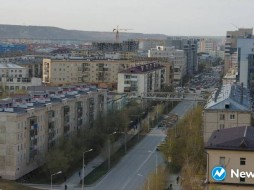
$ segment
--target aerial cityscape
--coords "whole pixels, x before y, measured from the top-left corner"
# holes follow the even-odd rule
[[[250,20],[253,16],[254,0],[220,0],[183,0],[133,1],[109,0],[104,2],[94,1],[65,1],[48,0],[36,2],[31,0],[11,0],[1,2],[0,15],[0,190],[127,190],[254,190],[254,182],[254,42],[253,27]]]

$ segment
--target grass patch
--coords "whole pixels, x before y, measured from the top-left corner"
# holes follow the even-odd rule
[[[0,189],[5,190],[37,190],[34,188],[28,187],[15,182],[16,181],[12,181],[4,180],[0,179]]]

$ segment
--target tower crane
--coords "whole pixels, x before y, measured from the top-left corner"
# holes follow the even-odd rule
[[[117,25],[117,27],[113,29],[113,32],[116,32],[116,39],[115,37],[116,42],[119,42],[119,31],[124,31],[131,30],[133,29],[125,29],[119,28],[119,25]]]

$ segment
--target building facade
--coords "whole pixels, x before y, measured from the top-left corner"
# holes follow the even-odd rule
[[[96,89],[83,86],[62,87],[31,87],[28,89],[29,95],[15,97],[10,99],[5,99],[0,101],[0,166],[0,174],[1,178],[12,180],[15,180],[37,168],[43,164],[45,155],[51,148],[55,146],[59,139],[63,137],[67,138],[80,130],[88,126],[92,126],[95,118],[100,114],[106,113],[107,109],[107,92],[104,90]]]
[[[243,86],[250,89],[252,96],[254,93],[254,39],[246,38],[244,39],[238,39],[237,42],[238,62],[239,60],[238,66],[238,70],[239,70],[238,74],[238,78],[240,83],[243,83]]]
[[[155,62],[147,64],[146,64],[130,68],[126,70],[122,71],[118,74],[118,84],[117,91],[120,93],[127,92],[131,92],[135,93],[139,96],[140,96],[144,93],[149,92],[153,92],[160,91],[165,84],[166,78],[165,80],[166,71],[165,67]]]
[[[53,86],[60,85],[68,85],[78,83],[102,83],[100,82],[109,83],[117,83],[117,76],[118,72],[136,65],[136,62],[125,60],[96,60],[92,61],[88,60],[77,60],[63,59],[59,60],[55,59],[43,59],[43,82],[47,85]]]
[[[183,78],[186,74],[187,66],[187,58],[185,55],[184,51],[182,50],[175,49],[174,47],[156,46],[156,48],[153,48],[148,51],[148,57],[157,58],[166,58],[170,61],[169,62],[173,64],[174,70],[174,77],[173,79],[175,84],[180,84]],[[170,74],[170,70],[166,69],[168,74],[169,72]],[[166,66],[168,65],[164,64],[162,65]],[[168,81],[167,79],[167,83],[169,83]]]
[[[245,190],[249,190],[253,189],[254,183],[254,178],[250,177],[242,177],[232,174],[232,169],[234,173],[241,172],[252,172],[253,174],[254,168],[253,162],[254,156],[254,143],[253,145],[254,137],[254,127],[242,126],[243,127],[238,127],[227,129],[218,130],[213,133],[205,147],[207,155],[207,189],[210,190],[216,189],[217,190],[230,190],[234,189]],[[213,167],[219,166],[224,168],[227,174],[225,179],[216,182],[213,178],[212,173]]]
[[[252,105],[248,90],[240,86],[236,85],[227,84],[213,94],[208,101],[207,105],[205,106],[203,115],[204,127],[204,142],[207,142],[213,131],[226,128],[230,128],[238,126],[250,126],[252,121]]]
[[[237,39],[240,38],[252,38],[253,30],[252,28],[248,29],[249,28],[239,28],[238,30],[234,31],[227,31],[226,37],[225,48],[225,59],[224,57],[225,62],[224,69],[224,73],[227,73],[229,69],[235,66],[235,64],[233,64],[232,59],[233,59],[232,56],[236,51],[237,53]]]
[[[175,49],[184,50],[184,53],[186,57],[186,74],[190,77],[192,77],[198,70],[198,58],[197,54],[198,46],[198,42],[199,40],[195,38],[190,38],[182,37],[178,36],[180,37],[167,37],[166,45],[170,47],[174,45]]]

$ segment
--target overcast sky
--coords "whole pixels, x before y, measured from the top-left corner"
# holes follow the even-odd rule
[[[37,26],[54,26],[67,29],[72,29],[92,31],[107,31],[111,32],[118,24],[120,28],[130,28],[130,32],[151,33],[157,33],[169,35],[218,35],[225,36],[227,30],[236,30],[235,26],[240,27],[252,28],[254,23],[254,0],[0,0],[0,24],[36,25]]]

